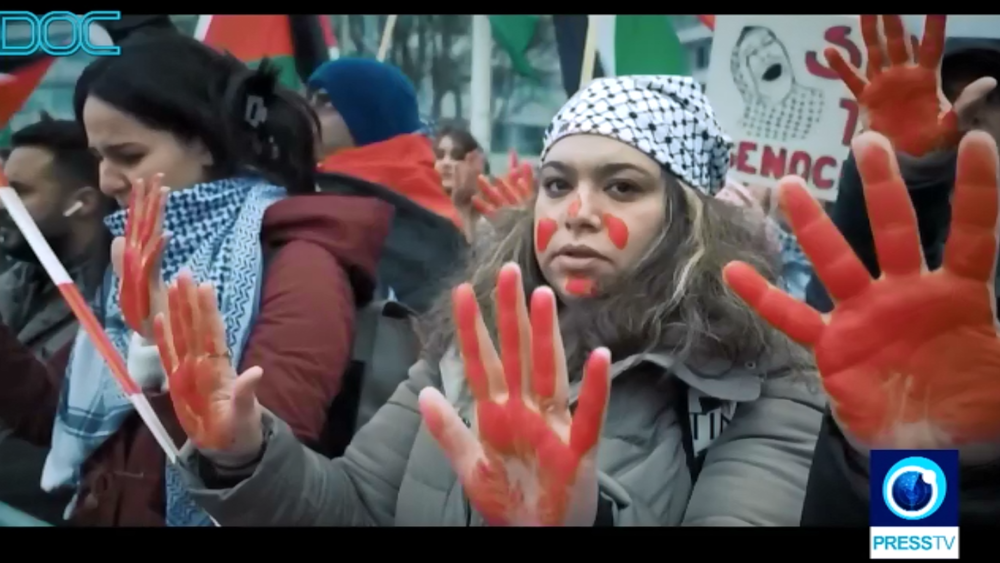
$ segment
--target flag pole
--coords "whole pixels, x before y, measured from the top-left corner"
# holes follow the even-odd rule
[[[579,87],[581,90],[592,80],[595,70],[597,31],[598,19],[593,15],[588,15],[588,23],[585,44],[584,44]]]
[[[388,54],[389,49],[391,45],[393,32],[397,21],[398,15],[388,15],[385,27],[382,36],[377,57],[377,61],[384,61]]]
[[[492,51],[493,43],[492,32],[488,15],[472,15],[472,26],[471,78],[470,89],[471,104],[469,129],[472,135],[479,143],[487,159],[490,154],[492,126]]]

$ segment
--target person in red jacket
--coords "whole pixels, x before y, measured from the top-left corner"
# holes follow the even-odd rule
[[[159,266],[146,278],[122,274],[124,252],[149,250],[123,238],[126,211],[114,212],[105,223],[117,238],[111,249],[116,272],[108,272],[94,310],[178,447],[184,436],[173,412],[149,327],[152,316],[163,309],[160,288],[183,271],[220,284],[220,307],[231,324],[226,343],[232,361],[268,371],[261,385],[263,403],[291,423],[299,440],[312,447],[320,442],[330,404],[340,390],[341,376],[349,362],[356,306],[372,297],[375,268],[391,217],[391,207],[375,200],[315,194],[313,135],[316,118],[302,98],[278,85],[275,74],[265,66],[255,70],[188,37],[167,30],[126,39],[119,57],[100,58],[88,66],[77,83],[74,98],[75,118],[84,125],[91,149],[100,157],[100,190],[125,207],[136,194],[163,199],[163,231],[168,235]],[[82,334],[46,366],[36,360],[7,327],[0,325],[0,418],[21,437],[51,448],[42,477],[42,488],[77,492],[65,515],[74,525],[209,526],[211,518],[191,503],[154,438],[128,403],[88,338]],[[151,288],[145,318],[135,319],[131,301],[118,291],[139,283]],[[150,181],[159,173],[169,192],[151,190]]]
[[[375,60],[347,57],[325,63],[314,72],[308,82],[310,100],[320,120],[323,155],[319,168],[320,172],[334,172],[356,177],[387,187],[454,223],[461,230],[463,221],[443,186],[441,178],[435,169],[435,156],[431,141],[424,133],[425,128],[420,118],[416,92],[410,80],[396,67]]]

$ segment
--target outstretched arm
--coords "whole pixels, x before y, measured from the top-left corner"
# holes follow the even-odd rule
[[[287,424],[266,411],[264,417],[265,442],[263,455],[258,463],[244,468],[243,475],[216,467],[203,455],[193,451],[185,460],[185,474],[192,497],[223,526],[393,526],[395,518],[396,501],[412,447],[420,432],[421,421],[417,406],[417,397],[421,389],[432,384],[432,371],[425,363],[417,363],[410,371],[410,378],[398,387],[393,396],[357,434],[343,457],[331,460],[312,451],[298,441]]]

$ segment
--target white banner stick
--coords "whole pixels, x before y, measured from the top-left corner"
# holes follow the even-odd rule
[[[141,390],[128,374],[124,360],[113,345],[82,294],[43,236],[14,189],[7,186],[7,179],[0,172],[0,200],[30,246],[51,280],[56,286],[99,352],[104,358],[117,382],[132,404],[143,421],[151,431],[171,463],[177,463],[178,451],[164,427]]]
[[[392,41],[393,32],[397,21],[398,15],[388,15],[385,27],[383,32],[377,57],[377,61],[384,61],[388,54]]]
[[[583,51],[580,82],[578,89],[581,90],[585,88],[593,78],[595,69],[597,45],[597,34],[598,18],[592,15],[588,15],[588,23],[586,37]]]

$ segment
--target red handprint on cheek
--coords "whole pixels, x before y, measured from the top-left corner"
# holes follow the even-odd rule
[[[473,505],[492,525],[590,525],[595,517],[597,493],[595,458],[609,392],[610,355],[606,349],[597,349],[587,361],[577,412],[570,416],[565,359],[557,322],[555,296],[549,288],[539,288],[532,296],[530,319],[526,308],[520,269],[508,263],[498,277],[496,305],[501,352],[498,358],[484,326],[472,288],[466,283],[454,290],[454,306],[459,342],[469,385],[476,402],[476,434],[469,430],[438,391],[426,388],[421,395],[421,410],[429,428],[453,464]]]
[[[548,218],[541,218],[536,225],[536,234],[535,239],[536,243],[536,247],[539,252],[544,252],[548,247],[554,235],[558,229],[558,225],[555,220]]]
[[[603,221],[610,240],[618,249],[624,249],[628,243],[629,237],[629,230],[625,222],[613,214],[605,213],[603,216]]]

